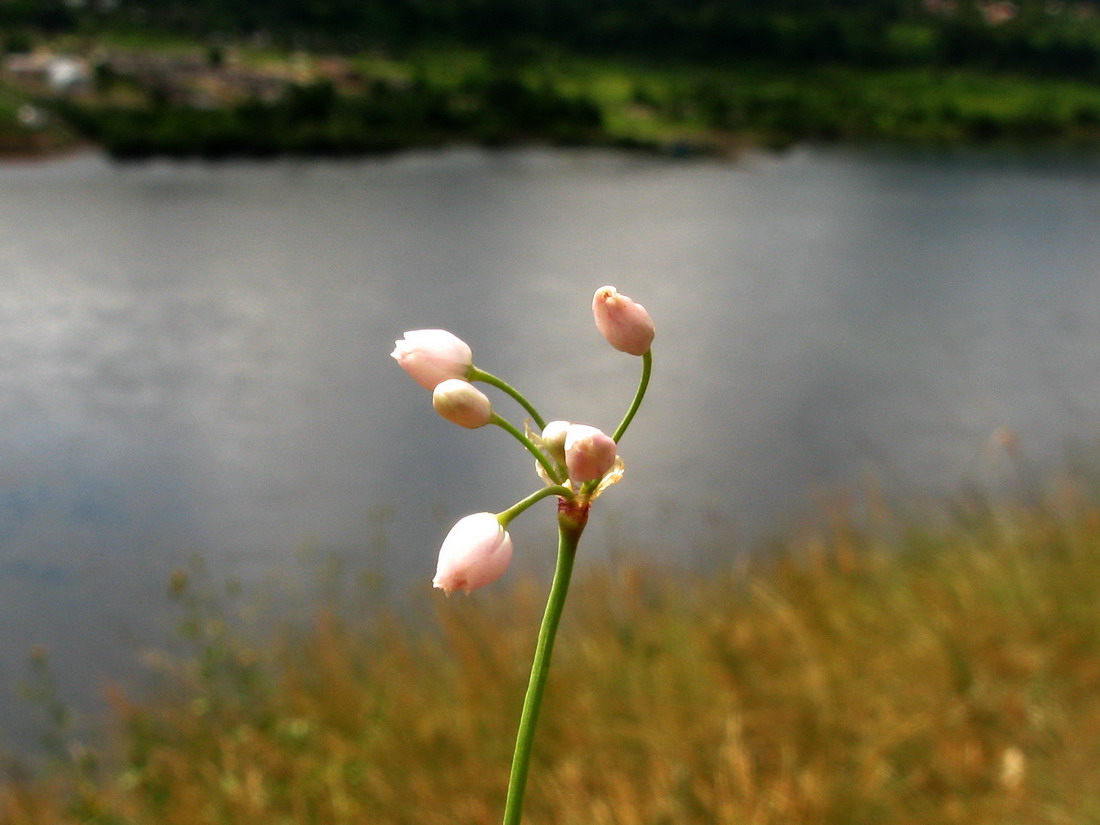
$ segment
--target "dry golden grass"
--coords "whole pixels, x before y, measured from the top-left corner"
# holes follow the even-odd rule
[[[1100,509],[1075,490],[1042,505],[957,507],[954,517],[919,528],[887,519],[861,529],[844,519],[793,541],[777,556],[703,575],[635,563],[581,574],[567,607],[535,751],[525,822],[536,825],[851,825],[888,823],[1029,825],[1100,822]],[[392,619],[360,623],[324,609],[309,627],[263,644],[247,644],[196,599],[191,605],[195,655],[174,667],[158,702],[116,701],[117,743],[89,767],[8,783],[0,795],[0,821],[9,825],[88,823],[139,825],[330,825],[488,825],[500,819],[515,727],[544,596],[544,584],[523,581],[462,598],[438,599],[438,619],[424,628]]]

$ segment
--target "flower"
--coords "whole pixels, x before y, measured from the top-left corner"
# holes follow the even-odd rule
[[[596,291],[593,300],[593,312],[596,325],[599,331],[614,348],[630,354],[640,356],[649,351],[655,333],[653,320],[643,306],[617,291],[614,286],[603,286]]]
[[[441,546],[436,574],[433,580],[434,587],[441,589],[447,594],[459,589],[469,592],[497,580],[504,574],[511,560],[513,548],[511,537],[493,513],[483,512],[464,517],[453,526]]]
[[[616,444],[611,438],[598,429],[587,425],[573,424],[567,430],[565,442],[565,460],[570,480],[576,484],[601,479],[616,463]]]
[[[565,439],[571,423],[567,421],[556,420],[547,423],[541,433],[541,441],[551,459],[560,464],[565,464]]]
[[[433,391],[433,406],[442,417],[461,426],[472,429],[484,426],[490,422],[492,414],[491,402],[487,396],[467,381],[452,378],[439,383]]]
[[[467,379],[472,363],[472,350],[466,343],[451,333],[443,329],[405,331],[403,339],[396,341],[394,351],[390,354],[410,376],[425,388],[431,390],[444,380],[451,378]]]

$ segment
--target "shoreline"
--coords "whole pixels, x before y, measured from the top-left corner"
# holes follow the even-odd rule
[[[727,67],[642,65],[575,58],[526,65],[498,72],[461,64],[457,55],[442,53],[390,65],[387,70],[419,78],[416,82],[384,80],[380,68],[348,88],[323,77],[289,83],[275,98],[235,97],[210,106],[191,98],[183,86],[173,100],[161,100],[143,86],[119,98],[110,88],[29,100],[44,111],[47,124],[36,131],[0,123],[0,159],[48,158],[91,146],[119,160],[182,156],[208,159],[373,157],[415,149],[470,144],[491,148],[535,145],[606,148],[677,158],[734,159],[753,149],[783,150],[806,143],[944,148],[976,147],[1100,149],[1100,83],[966,70],[913,69],[870,71],[835,65],[814,72],[773,65]]]

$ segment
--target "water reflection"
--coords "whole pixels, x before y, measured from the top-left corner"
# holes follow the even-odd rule
[[[95,158],[0,168],[0,621],[0,690],[16,682],[29,644],[50,646],[72,696],[86,693],[98,673],[121,672],[123,635],[154,636],[165,628],[163,588],[169,570],[199,552],[221,573],[292,575],[300,547],[337,550],[382,572],[398,591],[430,577],[439,536],[461,514],[507,506],[538,483],[518,448],[497,433],[459,431],[439,419],[386,355],[405,328],[447,326],[473,344],[478,363],[521,385],[547,414],[613,427],[632,394],[639,363],[602,345],[587,312],[593,288],[612,282],[647,305],[659,324],[651,398],[623,445],[629,472],[593,519],[590,555],[623,544],[687,559],[715,556],[712,521],[755,537],[803,513],[814,487],[858,480],[866,470],[907,493],[943,489],[989,470],[983,459],[991,432],[1011,426],[1034,461],[1055,458],[1068,438],[1092,439],[1097,429],[1100,299],[1095,289],[1100,169],[1094,162],[892,156],[812,150],[731,165],[677,164],[597,153],[459,151],[359,163],[111,166]],[[551,520],[528,517],[515,525],[522,564],[550,564]]]

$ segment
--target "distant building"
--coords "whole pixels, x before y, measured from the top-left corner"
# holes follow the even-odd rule
[[[46,71],[49,84],[54,91],[63,92],[69,92],[88,85],[91,78],[91,73],[86,61],[72,57],[58,56],[49,61]]]
[[[65,93],[75,91],[88,86],[91,80],[92,73],[86,60],[65,55],[57,55],[47,52],[36,52],[27,54],[14,54],[6,57],[4,63],[4,71],[18,82],[40,83],[48,87],[52,92]]]

